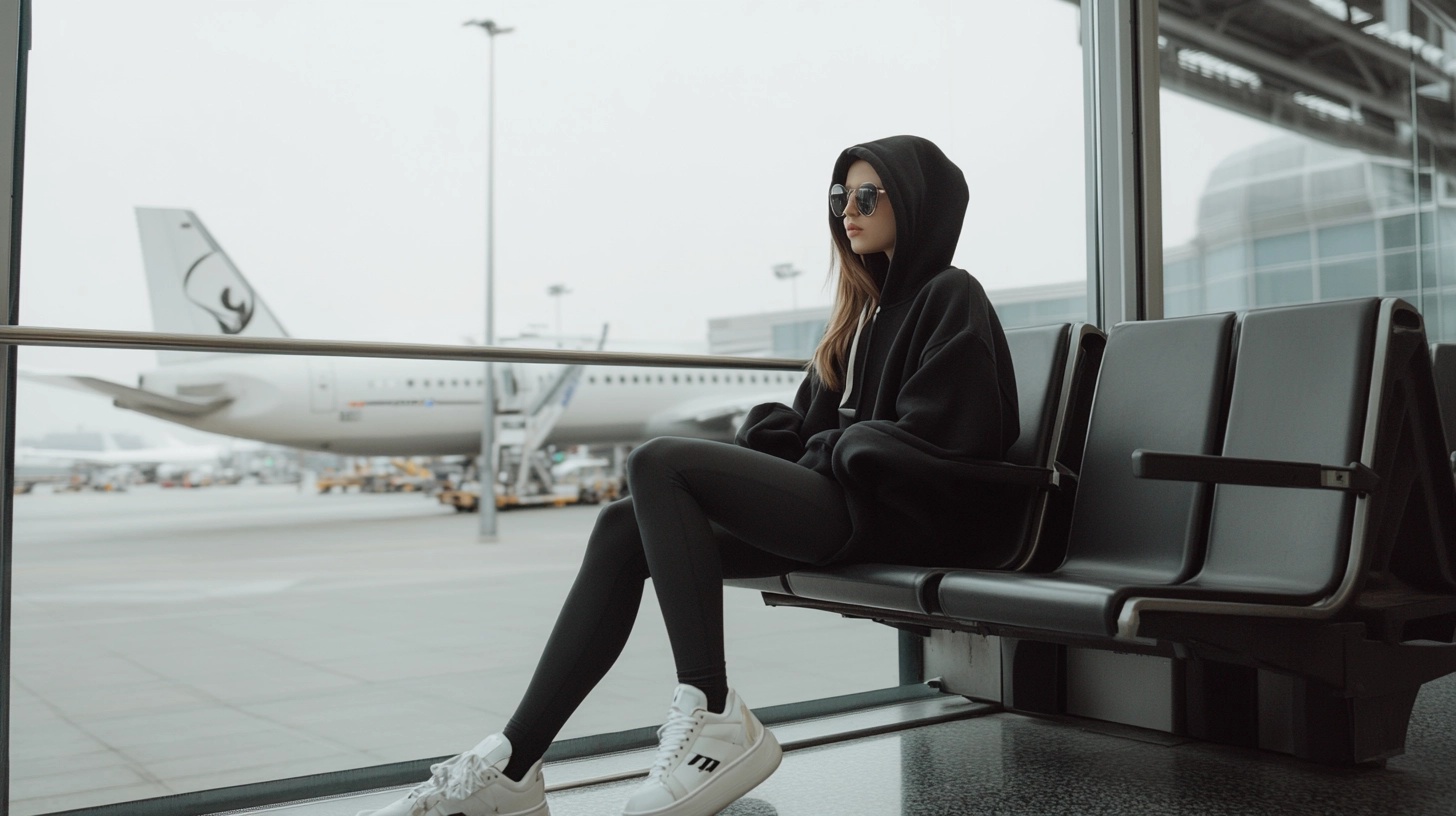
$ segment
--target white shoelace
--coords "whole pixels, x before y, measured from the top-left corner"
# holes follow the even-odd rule
[[[669,711],[668,720],[658,729],[659,747],[654,763],[647,778],[652,779],[662,776],[671,764],[675,756],[685,747],[686,741],[697,724],[697,720],[694,715],[674,708]]]
[[[446,761],[431,766],[431,778],[414,789],[417,798],[411,809],[412,816],[421,816],[443,798],[463,800],[488,783],[496,771],[485,761],[485,757],[472,751],[461,754]]]

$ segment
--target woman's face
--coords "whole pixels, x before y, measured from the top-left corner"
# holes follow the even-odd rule
[[[852,194],[842,220],[851,248],[856,255],[867,255],[882,252],[892,258],[896,236],[895,217],[887,193],[880,193],[872,215],[862,215],[859,210]],[[864,160],[857,160],[848,167],[844,185],[851,190],[868,183],[883,190],[884,184],[872,166]]]

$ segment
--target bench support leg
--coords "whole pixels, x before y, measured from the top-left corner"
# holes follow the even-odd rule
[[[925,674],[927,678],[939,678],[939,687],[944,692],[998,705],[1002,704],[1002,652],[999,637],[944,630],[933,630],[925,642]]]
[[[1006,708],[1030,713],[1061,714],[1065,712],[1066,688],[1066,647],[1055,644],[1004,637],[1001,639],[1002,657],[1002,703]]]
[[[922,683],[927,679],[926,672],[925,650],[927,638],[909,631],[899,630],[898,635],[899,667],[899,684],[903,686]]]
[[[1335,765],[1346,765],[1381,761],[1403,753],[1408,724],[1419,687],[1371,697],[1345,697],[1337,690],[1317,683],[1295,678],[1290,710],[1293,754],[1300,759]]]
[[[1194,739],[1246,747],[1256,747],[1259,743],[1259,695],[1258,670],[1249,667],[1196,658],[1184,661],[1183,719],[1186,735]]]

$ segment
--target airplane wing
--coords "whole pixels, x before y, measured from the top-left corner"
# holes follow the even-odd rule
[[[19,371],[18,376],[23,379],[90,393],[98,393],[112,397],[116,406],[152,415],[165,415],[195,417],[211,413],[233,402],[232,397],[198,398],[175,397],[152,392],[89,376]]]

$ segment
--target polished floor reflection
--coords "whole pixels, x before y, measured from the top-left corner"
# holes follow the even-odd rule
[[[1456,679],[1453,675],[1425,686],[1418,701],[1405,752],[1382,768],[1332,769],[1265,752],[1170,740],[1143,741],[1068,724],[1003,713],[788,753],[778,774],[724,812],[725,816],[823,816],[827,814],[942,816],[965,814],[1401,814],[1412,816],[1456,813]],[[557,793],[549,797],[553,816],[593,816],[618,812],[636,780]]]

